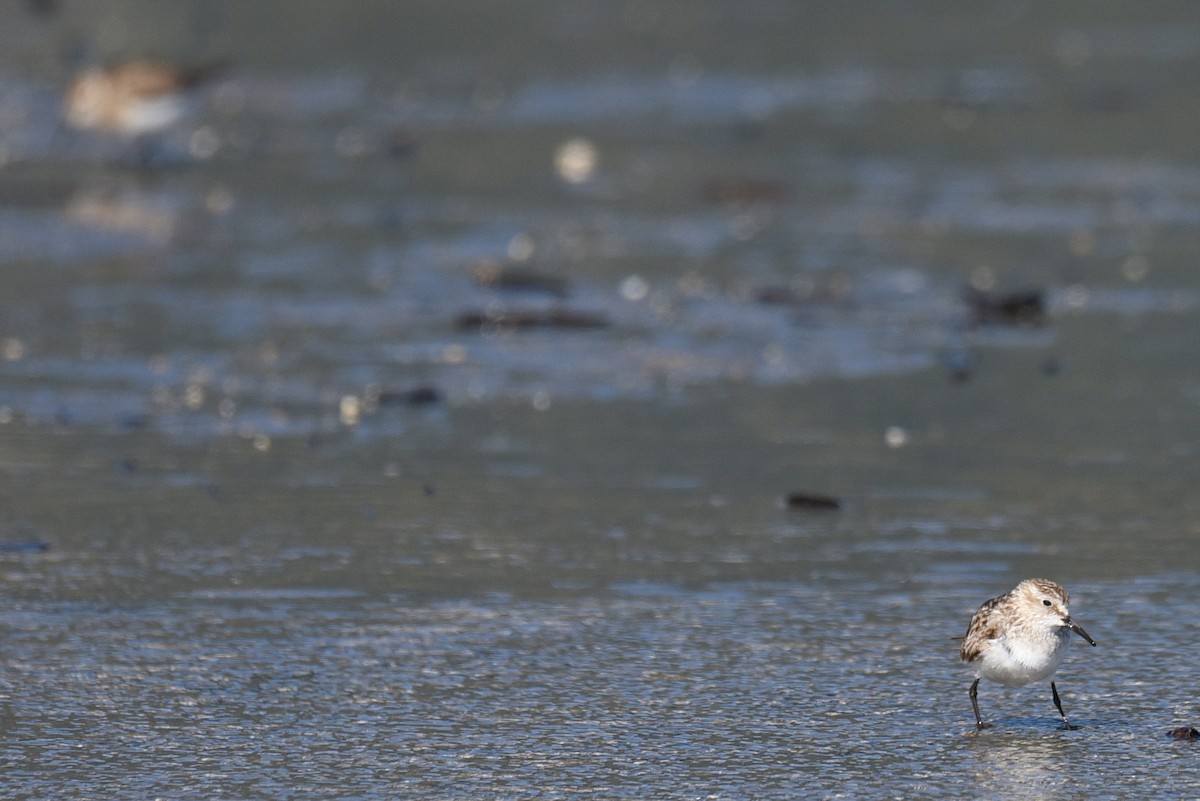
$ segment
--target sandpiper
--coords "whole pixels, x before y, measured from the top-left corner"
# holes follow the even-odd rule
[[[63,116],[70,125],[78,129],[99,131],[131,138],[136,138],[160,132],[178,121],[187,109],[187,91],[208,78],[212,71],[207,69],[181,69],[162,62],[147,60],[130,60],[104,67],[89,68],[76,76],[68,87],[63,104]]]
[[[978,730],[986,727],[979,713],[977,695],[980,678],[986,678],[1012,688],[1051,678],[1064,657],[1072,630],[1094,647],[1097,643],[1070,618],[1068,593],[1061,585],[1048,580],[1035,578],[1022,581],[1010,592],[985,602],[974,615],[961,645],[960,655],[962,660],[974,666],[976,677],[969,690]],[[1066,729],[1073,729],[1064,712],[1055,683],[1051,680],[1052,699]]]

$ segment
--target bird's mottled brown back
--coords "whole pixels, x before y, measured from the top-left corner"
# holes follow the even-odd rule
[[[989,640],[998,637],[1000,633],[999,621],[995,619],[993,614],[998,606],[1005,602],[1014,592],[1013,591],[989,600],[982,604],[973,617],[963,640],[960,651],[960,657],[964,662],[973,662],[981,656],[984,644]]]

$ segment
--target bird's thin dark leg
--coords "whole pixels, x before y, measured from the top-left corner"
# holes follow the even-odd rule
[[[1053,680],[1050,684],[1054,703],[1062,719],[1063,723],[1065,729],[1072,730],[1079,728],[1070,724],[1064,712],[1058,692]]]
[[[983,729],[985,725],[980,715],[977,699],[977,692],[980,679],[976,678],[972,684],[969,692],[976,720],[977,729]]]

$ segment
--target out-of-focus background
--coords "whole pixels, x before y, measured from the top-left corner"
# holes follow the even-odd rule
[[[1193,749],[1164,735],[1198,719],[1191,645],[1197,640],[1200,387],[1200,24],[1190,3],[588,1],[508,2],[8,0],[0,9],[0,764],[12,797],[317,798],[779,798],[931,794],[944,797],[1119,798],[1200,781]],[[1059,732],[1047,688],[981,688],[981,706],[997,727],[976,737],[956,642],[977,604],[1033,574],[1063,581],[1098,649],[1076,649],[1056,677],[1077,732]]]

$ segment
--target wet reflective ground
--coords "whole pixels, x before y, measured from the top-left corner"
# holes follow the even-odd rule
[[[910,7],[723,3],[528,3],[514,10],[467,4],[202,3],[63,3],[14,4],[0,18],[0,626],[0,763],[10,797],[219,798],[785,798],[808,797],[1131,798],[1200,782],[1193,745],[1165,733],[1197,722],[1192,645],[1196,641],[1200,294],[1194,240],[1200,205],[1191,116],[1200,72],[1200,31],[1180,3],[1095,14],[1092,4],[1042,10],[1009,3]],[[976,736],[956,641],[978,604],[1030,575],[1056,578],[1072,591],[1072,611],[1100,647],[1075,647],[1055,678],[1076,731],[1059,731],[1047,688],[979,688],[988,730]],[[190,96],[191,113],[149,144],[60,126],[58,102],[75,62],[148,52],[222,68]]]
[[[1090,620],[1109,636],[1097,649],[1074,653],[1057,680],[1078,731],[1059,731],[1046,689],[982,693],[983,708],[996,727],[973,735],[964,676],[949,664],[946,632],[917,617],[929,609],[965,612],[969,600],[956,583],[919,582],[888,588],[840,579],[733,585],[704,590],[638,584],[551,601],[362,599],[327,591],[212,591],[149,605],[59,604],[18,608],[8,614],[3,749],[7,780],[31,797],[104,791],[122,797],[385,797],[696,796],[777,797],[918,792],[967,797],[1128,797],[1151,782],[1191,782],[1194,745],[1165,739],[1161,724],[1188,718],[1191,700],[1179,686],[1190,662],[1171,649],[1196,581],[1177,576],[1142,582],[1078,586]]]

